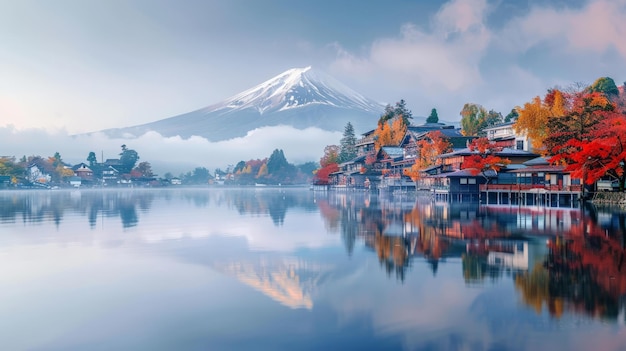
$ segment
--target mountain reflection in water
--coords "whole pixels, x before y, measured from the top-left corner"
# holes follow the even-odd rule
[[[238,328],[250,327],[247,333],[266,341],[295,332],[292,346],[303,346],[294,340],[307,337],[312,349],[329,345],[314,343],[325,337],[342,339],[347,345],[362,340],[360,346],[433,350],[443,348],[450,339],[458,338],[458,348],[481,349],[480,345],[490,345],[497,349],[536,349],[540,341],[517,348],[497,346],[514,345],[507,339],[521,330],[527,334],[538,333],[558,346],[562,339],[545,336],[555,332],[570,333],[565,329],[543,330],[546,321],[576,326],[584,318],[607,335],[623,329],[626,322],[626,216],[624,210],[589,207],[565,210],[523,207],[487,207],[476,204],[443,204],[407,196],[380,196],[364,192],[340,193],[269,187],[265,189],[127,189],[59,191],[0,191],[0,257],[6,260],[4,275],[0,274],[5,311],[26,311],[34,302],[10,291],[20,292],[23,280],[36,287],[28,291],[43,291],[36,301],[45,301],[45,289],[55,289],[59,298],[80,290],[82,299],[107,300],[106,290],[114,293],[126,309],[141,303],[135,296],[160,296],[159,291],[177,291],[191,302],[175,301],[168,311],[168,305],[149,304],[150,308],[175,316],[198,315],[204,326],[217,324],[210,332],[201,329],[195,337],[227,341],[223,344],[206,343],[220,349],[249,349],[250,344],[231,348],[234,339],[219,338],[229,320],[233,335],[247,334]],[[88,267],[82,276],[73,270],[68,285],[37,285],[39,280],[28,281],[18,268],[24,256],[33,261],[39,258],[30,252],[39,252],[42,260],[25,266],[35,277],[62,276],[67,268]],[[152,276],[156,277],[155,289],[117,281],[127,269],[149,283]],[[104,272],[99,279],[107,279],[93,291],[81,283],[92,278],[92,268]],[[30,324],[30,320],[16,324],[16,330]],[[61,261],[58,272],[48,263]],[[580,340],[568,334],[571,346]],[[166,281],[185,282],[180,286],[161,282]],[[38,345],[27,345],[20,349],[36,349]],[[108,267],[125,267],[110,272]],[[20,278],[10,286],[12,276]],[[171,323],[192,323],[183,319]],[[135,275],[125,280],[135,283]],[[140,318],[134,322],[151,324]]]

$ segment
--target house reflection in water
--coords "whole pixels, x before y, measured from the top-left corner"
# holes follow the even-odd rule
[[[578,210],[519,207],[493,207],[463,204],[439,204],[429,201],[405,202],[401,199],[365,195],[329,194],[327,198],[317,200],[324,218],[333,222],[340,233],[351,233],[355,240],[360,240],[375,253],[386,273],[404,281],[413,261],[426,261],[435,276],[439,264],[449,259],[461,259],[464,278],[467,284],[481,284],[487,279],[513,279],[521,300],[539,313],[547,312],[555,318],[568,311],[615,321],[620,313],[626,313],[626,214],[622,212],[587,212]],[[355,244],[352,240],[349,253]]]

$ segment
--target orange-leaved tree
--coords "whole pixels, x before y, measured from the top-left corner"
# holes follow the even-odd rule
[[[374,132],[375,140],[375,150],[378,151],[381,147],[386,146],[398,146],[401,142],[404,137],[406,132],[407,126],[402,116],[396,116],[391,119],[391,122],[383,121],[384,120],[379,121],[377,128]]]
[[[565,93],[558,89],[550,89],[543,100],[538,96],[526,103],[521,107],[516,108],[519,114],[518,118],[513,127],[517,133],[524,133],[529,137],[535,150],[543,153],[550,152],[544,146],[544,142],[550,133],[548,126],[548,121],[555,117],[565,116],[569,111],[571,103],[571,98],[570,94]]]
[[[509,159],[501,157],[496,154],[503,149],[486,138],[478,138],[473,140],[469,146],[469,148],[472,153],[471,155],[464,158],[461,168],[470,170],[471,173],[475,175],[481,174],[487,178],[486,172],[490,170],[496,172],[510,163]]]
[[[338,159],[339,160],[340,147],[336,145],[327,145],[324,150],[324,154],[320,160],[320,164],[321,168],[316,171],[314,177],[314,183],[319,184],[330,184],[330,174],[339,171]]]
[[[451,144],[448,139],[444,137],[440,131],[433,131],[426,134],[424,138],[416,142],[416,156],[414,164],[409,169],[404,169],[403,174],[411,178],[417,188],[418,182],[422,177],[424,169],[425,169],[436,164],[438,156],[451,150]]]

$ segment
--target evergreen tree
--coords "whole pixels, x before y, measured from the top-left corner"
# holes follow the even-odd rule
[[[288,163],[285,157],[282,149],[275,149],[267,162],[267,170],[268,174],[273,174],[278,173],[282,169],[286,167]]]
[[[430,115],[427,119],[426,122],[429,123],[438,123],[439,120],[438,115],[436,108],[433,108],[431,111]]]
[[[396,116],[402,116],[403,121],[406,126],[410,125],[410,121],[409,120],[413,118],[412,116],[412,112],[406,108],[406,104],[405,100],[401,99],[398,103],[397,101],[394,111]]]
[[[97,159],[95,154],[92,150],[91,153],[90,151],[86,160],[89,162],[89,166],[92,167],[94,166],[97,161]]]
[[[378,123],[380,124],[391,120],[395,117],[402,116],[405,125],[409,126],[410,122],[409,119],[412,119],[412,112],[406,108],[406,102],[402,99],[394,105],[396,106],[394,108],[389,105],[385,106],[385,110],[379,119]]]
[[[353,126],[349,121],[345,127],[343,137],[340,142],[340,147],[339,162],[346,162],[351,160],[355,158],[357,153],[356,152],[356,138]]]
[[[134,150],[128,149],[125,144],[121,146],[122,150],[120,154],[120,160],[123,169],[121,171],[124,173],[128,173],[132,170],[139,159],[139,154]]]
[[[510,113],[505,116],[504,121],[506,123],[512,122],[516,121],[519,116],[519,115],[516,109],[512,109]]]
[[[596,80],[589,88],[589,92],[598,92],[602,93],[610,99],[616,98],[619,94],[619,91],[613,79],[609,77],[601,77]]]

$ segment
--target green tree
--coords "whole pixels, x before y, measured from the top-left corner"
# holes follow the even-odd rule
[[[589,92],[598,92],[604,94],[607,98],[612,99],[619,95],[619,91],[613,79],[609,77],[599,77],[589,88]]]
[[[125,144],[121,145],[122,151],[119,155],[120,155],[120,161],[122,165],[122,173],[129,173],[135,166],[135,165],[140,158],[138,154],[135,150],[127,148]]]
[[[285,157],[282,149],[275,149],[269,158],[267,162],[267,170],[268,174],[274,174],[287,167],[288,163]]]
[[[400,101],[396,103],[394,110],[395,116],[401,116],[406,126],[410,125],[410,121],[408,121],[414,117],[412,117],[412,113],[411,111],[407,109],[405,100],[401,99]]]
[[[466,136],[476,136],[484,129],[487,112],[484,107],[478,104],[470,103],[466,103],[460,113],[462,117],[461,120],[462,133]]]
[[[439,120],[438,115],[436,108],[433,108],[429,116],[426,121],[428,123],[438,123]]]
[[[504,121],[506,123],[512,122],[516,121],[519,116],[519,115],[516,109],[512,109],[510,113],[505,116]]]
[[[241,173],[246,166],[246,162],[242,160],[237,163],[233,170],[233,173]]]
[[[308,176],[309,176],[313,175],[314,171],[319,168],[319,164],[311,161],[297,166],[297,169],[302,173]]]
[[[493,110],[490,110],[487,114],[485,118],[485,127],[489,127],[500,124],[503,122],[503,117],[501,113]]]
[[[198,167],[193,170],[193,171],[188,173],[185,178],[185,182],[189,184],[207,184],[209,179],[211,178],[210,173],[208,169],[204,167]]]
[[[340,147],[339,162],[346,162],[351,160],[355,158],[357,154],[356,149],[356,138],[353,126],[349,121],[345,127],[343,137],[340,142]]]
[[[401,116],[404,122],[404,124],[408,126],[411,122],[409,120],[413,118],[411,111],[407,109],[405,101],[402,99],[398,102],[396,102],[395,106],[387,105],[383,113],[379,119],[378,124],[392,120],[395,117]]]
[[[87,159],[86,159],[89,163],[90,168],[94,166],[97,161],[96,154],[92,151],[90,152],[89,153]]]

